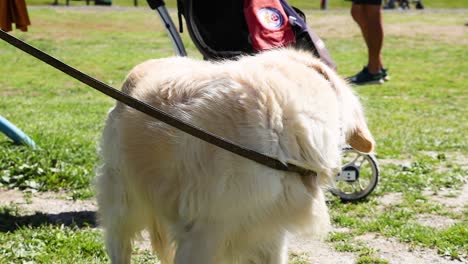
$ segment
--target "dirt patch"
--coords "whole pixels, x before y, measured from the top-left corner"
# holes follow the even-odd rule
[[[462,212],[468,205],[468,183],[465,183],[460,191],[455,191],[451,189],[443,189],[437,192],[431,191],[426,191],[422,193],[428,197],[431,201],[436,202],[440,204],[450,208],[455,212]]]
[[[401,193],[388,193],[378,198],[379,203],[383,205],[384,206],[389,206],[401,203],[403,202],[403,197]]]
[[[83,227],[97,227],[96,212],[96,202],[93,200],[84,200],[74,201],[70,199],[63,193],[37,193],[32,195],[16,190],[8,190],[0,189],[0,206],[11,208],[15,208],[14,211],[7,211],[0,213],[0,232],[12,232],[23,227],[30,228],[45,225],[59,225]]]
[[[10,90],[6,90],[4,91],[0,91],[0,95],[4,96],[13,95],[17,95],[22,94],[22,91],[14,91]]]
[[[440,229],[449,227],[457,222],[457,221],[448,217],[443,216],[439,215],[427,214],[421,214],[416,217],[416,220],[419,224],[436,228]],[[468,188],[460,193],[457,197],[447,197],[435,195],[431,192],[426,192],[425,195],[432,195],[431,199],[435,200],[438,199],[437,202],[445,205],[448,204],[458,212],[462,210],[468,200],[468,198],[465,192],[468,192]],[[382,211],[389,207],[399,204],[403,202],[403,197],[401,193],[388,193],[379,198],[379,205],[377,206],[377,210]],[[449,202],[446,201],[449,200]]]
[[[392,238],[384,238],[376,234],[368,234],[354,238],[358,241],[361,241],[365,243],[370,247],[376,249],[377,251],[375,255],[383,259],[387,260],[391,263],[400,263],[423,264],[431,263],[432,264],[449,264],[460,263],[460,261],[452,260],[447,259],[438,255],[434,250],[423,249],[419,248],[412,248],[405,244],[403,244]]]
[[[467,44],[468,40],[465,36],[467,28],[462,25],[431,25],[427,23],[414,22],[394,23],[384,23],[384,31],[386,37],[406,37],[429,38],[433,41],[439,41],[449,43],[456,41],[459,43]],[[327,12],[327,16],[323,16],[317,17],[316,12],[307,12],[308,23],[316,31],[318,35],[324,38],[334,38],[347,39],[355,37],[361,37],[361,33],[359,28],[350,15],[348,10],[344,11],[347,15],[345,17],[343,12]],[[407,12],[409,16],[412,12]]]
[[[409,160],[391,159],[378,159],[379,166],[380,165],[384,165],[382,166],[389,165],[405,166],[409,166],[411,165],[411,161]]]
[[[402,193],[388,193],[384,195],[376,198],[379,204],[377,207],[378,212],[379,211],[382,211],[389,207],[393,206],[394,205],[399,204],[403,202],[403,197]]]
[[[307,256],[307,260],[310,263],[319,264],[352,264],[356,258],[354,254],[350,252],[338,252],[333,249],[330,244],[313,239],[306,236],[299,236],[291,239],[289,249],[290,254],[300,255]]]
[[[447,152],[427,151],[418,152],[433,159],[437,159],[441,158],[445,160],[449,163],[455,164],[459,166],[464,170],[468,170],[468,157],[464,153],[458,152]],[[406,166],[410,166],[414,160],[410,157],[402,159],[378,159],[379,165],[391,165]]]
[[[133,8],[111,7],[102,8],[91,6],[87,7],[77,6],[67,6],[65,7],[36,7],[37,9],[42,8],[50,8],[55,10],[59,13],[77,12],[83,14],[94,14],[113,11],[138,12],[147,17],[142,24],[135,25],[125,20],[115,20],[108,22],[101,21],[98,23],[82,23],[82,21],[60,21],[60,28],[53,22],[43,21],[36,17],[35,24],[38,28],[43,28],[52,29],[42,33],[36,32],[32,38],[54,39],[54,41],[61,41],[72,38],[85,38],[88,31],[91,30],[107,32],[141,32],[150,29],[157,31],[164,31],[164,28],[156,15],[153,14],[145,8]],[[399,37],[404,36],[425,38],[450,43],[454,41],[464,44],[468,44],[468,38],[465,37],[466,29],[463,25],[431,25],[426,23],[412,22],[407,22],[403,23],[384,23],[384,29],[386,36]],[[360,29],[351,17],[348,10],[344,11],[328,11],[326,17],[315,11],[306,11],[307,21],[317,34],[325,39],[330,38],[348,39],[355,37],[361,37]],[[177,16],[174,9],[167,9],[174,20]]]
[[[310,238],[306,236],[298,236],[290,239],[289,244],[289,254],[295,256],[299,256],[301,260],[305,260],[311,264],[351,264],[355,263],[354,259],[356,258],[355,254],[348,252],[338,252],[334,250],[330,244]],[[152,250],[150,239],[148,232],[144,231],[136,240],[134,246],[140,250]]]
[[[65,193],[54,193],[50,192],[44,193],[36,193],[29,196],[18,190],[0,190],[0,206],[6,206],[15,205],[19,207],[22,214],[29,214],[39,212],[45,214],[56,214],[66,212],[93,211],[97,211],[97,204],[95,200],[74,200],[69,197],[67,197]]]
[[[457,221],[448,217],[443,216],[439,215],[427,214],[422,214],[417,216],[416,220],[419,224],[439,229],[447,228],[456,223],[457,223]]]
[[[46,8],[51,9],[60,14],[78,13],[92,17],[96,14],[102,14],[108,12],[116,12],[121,11],[142,13],[140,14],[146,18],[138,24],[132,23],[124,19],[115,19],[107,21],[100,20],[96,23],[83,23],[83,17],[70,16],[70,19],[62,20],[58,25],[56,21],[44,20],[39,16],[35,17],[34,24],[35,28],[42,29],[29,36],[27,40],[50,39],[57,43],[72,39],[87,39],[90,31],[95,32],[146,32],[149,30],[163,32],[165,29],[157,15],[156,15],[144,8],[97,7],[93,6],[86,7],[76,6],[63,6],[41,7],[39,6],[32,9],[42,9]],[[174,11],[170,16],[177,17]]]
[[[0,96],[16,96],[20,95],[27,96],[31,96],[40,95],[41,93],[36,91],[32,91],[16,90],[2,90],[4,91],[0,91]],[[4,86],[3,88],[5,88]]]
[[[348,39],[354,37],[361,37],[361,33],[359,28],[355,22],[352,19],[350,15],[345,16],[341,13],[331,13],[327,16],[318,18],[314,17],[314,13],[307,13],[308,20],[307,21],[310,26],[314,29],[318,35],[323,37],[324,39],[329,38],[333,38]]]
[[[462,170],[468,170],[468,155],[467,157],[464,153],[456,152],[446,152],[426,151],[422,151],[421,153],[434,159],[438,159],[441,156],[449,163],[455,164],[461,167]]]
[[[461,44],[468,44],[468,39],[464,35],[466,31],[465,27],[462,25],[430,25],[422,23],[404,23],[400,24],[386,24],[384,29],[386,36],[401,37],[413,37],[429,38],[433,41],[437,41],[449,43],[456,41]]]
[[[48,222],[57,222],[64,223],[71,222],[73,217],[76,217],[79,212],[95,212],[97,209],[97,205],[94,199],[74,201],[64,193],[37,193],[30,195],[26,195],[22,192],[18,190],[12,190],[0,189],[0,206],[18,206],[22,215],[29,215],[29,217],[20,221],[37,221],[37,217],[34,218],[30,215],[39,213],[46,216]],[[351,253],[343,252],[337,252],[328,244],[306,236],[301,236],[291,238],[289,249],[290,253],[307,258],[310,263],[333,264],[349,264],[354,263],[355,256]],[[148,232],[144,231],[135,241],[135,247],[141,250],[151,250],[151,245]],[[346,232],[346,230],[339,229],[340,232]]]

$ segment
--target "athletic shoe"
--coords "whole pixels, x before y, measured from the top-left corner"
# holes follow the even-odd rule
[[[382,68],[381,70],[383,79],[384,81],[388,81],[390,80],[390,76],[388,76],[387,71],[388,71],[387,68]]]
[[[360,72],[353,76],[347,78],[348,81],[352,84],[358,85],[377,84],[383,84],[384,82],[384,75],[382,70],[375,74],[370,73],[367,67],[364,67]]]

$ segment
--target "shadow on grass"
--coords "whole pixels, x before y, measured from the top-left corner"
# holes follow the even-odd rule
[[[10,212],[0,212],[0,232],[12,232],[18,229],[25,227],[31,228],[38,227],[44,225],[56,225],[61,226],[61,225],[80,228],[85,227],[97,227],[96,216],[96,212],[92,211],[77,211],[75,212],[64,212],[56,214],[51,214],[37,213],[33,215],[28,215],[20,216],[13,214]]]

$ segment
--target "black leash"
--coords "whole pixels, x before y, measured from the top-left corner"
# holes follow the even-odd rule
[[[238,145],[226,139],[222,138],[196,127],[150,105],[136,99],[86,74],[68,65],[40,50],[5,32],[6,31],[0,30],[0,38],[19,49],[31,55],[57,69],[89,86],[129,106],[191,135],[226,150],[238,155],[274,169],[298,173],[302,175],[305,174],[316,173],[306,169],[289,163],[285,164],[276,159],[266,155]]]

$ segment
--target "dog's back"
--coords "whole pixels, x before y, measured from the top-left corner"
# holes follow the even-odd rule
[[[129,75],[123,89],[126,93],[169,113],[184,121],[243,146],[315,171],[318,175],[300,175],[274,170],[226,151],[187,134],[120,103],[109,114],[101,146],[102,165],[98,172],[98,198],[101,220],[106,232],[107,247],[112,260],[116,262],[129,260],[130,240],[135,233],[145,228],[150,230],[153,246],[163,262],[172,262],[176,250],[175,260],[179,263],[219,263],[226,262],[281,263],[285,258],[285,237],[286,233],[306,230],[316,234],[327,232],[329,221],[322,190],[323,184],[330,181],[340,166],[340,147],[344,140],[341,102],[335,87],[319,72],[303,62],[302,54],[292,50],[283,50],[242,58],[238,61],[213,63],[182,58],[173,58],[149,61],[137,66]],[[316,59],[310,57],[310,61],[317,64]]]

